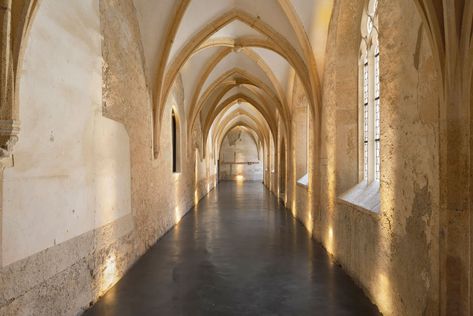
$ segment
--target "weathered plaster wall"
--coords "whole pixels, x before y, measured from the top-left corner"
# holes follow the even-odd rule
[[[237,127],[229,132],[224,138],[220,152],[220,159],[219,180],[238,180],[259,181],[263,181],[263,172],[262,153],[258,154],[258,150],[257,145],[253,136],[243,128]],[[254,164],[246,164],[248,163],[256,163]],[[234,164],[235,161],[239,164]]]
[[[187,210],[213,187],[216,179],[212,162],[197,158],[193,149],[187,151],[187,145],[185,123],[183,118],[181,134],[183,139],[182,173],[172,174],[170,113],[173,106],[182,111],[183,101],[182,85],[178,81],[167,104],[160,141],[161,145],[159,159],[153,159],[152,147],[151,104],[145,77],[139,30],[132,2],[121,0],[73,0],[66,3],[59,1],[44,1],[32,26],[32,38],[28,52],[25,57],[25,95],[20,102],[25,136],[24,141],[20,135],[19,150],[15,167],[6,171],[5,191],[11,202],[6,210],[12,214],[20,206],[22,217],[14,215],[21,226],[32,221],[32,216],[40,216],[50,225],[50,229],[32,227],[29,238],[45,241],[32,248],[24,238],[15,241],[26,250],[15,256],[7,255],[11,262],[0,270],[0,315],[71,315],[79,313],[117,281],[132,264],[185,214]],[[18,176],[23,182],[36,184],[33,188],[42,197],[47,196],[46,203],[36,202],[36,214],[31,214],[32,208],[24,199],[19,206],[12,203],[26,194],[11,182]],[[76,196],[52,196],[50,192],[66,192],[76,188]],[[3,239],[8,243],[13,241],[7,234],[13,232],[3,228]],[[62,182],[62,178],[75,180],[71,189]],[[63,231],[83,217],[84,221],[76,225],[68,232]],[[82,208],[71,208],[76,201],[87,204]],[[54,56],[54,66],[44,62]],[[41,189],[34,180],[36,176],[41,180]],[[120,206],[128,201],[128,210]],[[28,85],[28,80],[34,81],[36,86]],[[28,143],[38,139],[38,144]]]
[[[123,125],[103,117],[101,113],[102,93],[100,83],[102,79],[100,21],[98,2],[85,1],[70,4],[47,2],[40,8],[31,33],[32,38],[27,49],[22,76],[20,97],[22,105],[20,116],[22,124],[21,136],[15,152],[15,166],[4,171],[3,198],[3,265],[9,264],[94,229],[110,223],[131,213],[130,190],[130,160],[128,135]],[[76,33],[83,33],[84,38],[76,37]],[[86,27],[79,26],[83,20]],[[70,45],[62,45],[65,41]]]
[[[133,5],[125,0],[103,0],[101,4],[102,20],[104,68],[104,115],[121,122],[125,125],[130,136],[132,193],[132,207],[139,239],[137,243],[141,254],[170,228],[179,221],[189,208],[211,189],[215,183],[215,169],[210,161],[201,159],[201,152],[196,160],[194,147],[202,148],[200,125],[197,125],[195,133],[196,140],[187,140],[186,122],[184,112],[183,86],[179,77],[176,82],[166,106],[160,138],[160,154],[156,160],[152,156],[152,118],[150,97],[144,73],[143,53],[141,47],[138,23]],[[180,119],[181,151],[181,173],[172,173],[172,160],[171,111],[174,107]]]
[[[329,32],[323,93],[321,165],[321,208],[316,210],[314,221],[314,236],[323,242],[326,248],[363,287],[385,315],[433,315],[438,313],[438,295],[439,291],[438,272],[439,156],[438,115],[439,95],[436,89],[437,76],[430,46],[415,5],[409,0],[379,2],[381,67],[381,171],[382,175],[380,191],[381,207],[379,214],[342,203],[337,197],[358,183],[358,52],[361,39],[359,34],[363,2],[337,0],[335,4]]]

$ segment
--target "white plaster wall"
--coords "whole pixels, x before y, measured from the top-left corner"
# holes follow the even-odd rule
[[[262,152],[260,157],[258,157],[258,150],[255,141],[248,132],[241,128],[235,128],[226,135],[223,141],[220,156],[220,161],[219,180],[240,180],[263,181],[263,173]],[[231,162],[257,162],[259,163],[250,165],[244,164],[227,164]]]
[[[42,2],[32,26],[30,40],[24,59],[20,91],[20,112],[21,128],[20,139],[15,148],[14,158],[15,166],[5,171],[4,181],[3,230],[2,246],[4,266],[113,221],[131,212],[130,199],[130,163],[128,135],[123,125],[102,116],[102,63],[99,0],[50,0]]]

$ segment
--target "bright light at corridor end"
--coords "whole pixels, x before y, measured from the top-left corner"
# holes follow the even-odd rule
[[[237,175],[236,177],[236,181],[241,182],[245,180],[243,179],[245,179],[243,175]]]

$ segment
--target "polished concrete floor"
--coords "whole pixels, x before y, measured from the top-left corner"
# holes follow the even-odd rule
[[[168,233],[140,259],[118,284],[114,287],[87,312],[86,316],[99,315],[322,315],[378,315],[377,309],[339,266],[335,264],[320,245],[311,239],[305,228],[277,203],[276,199],[259,183],[238,183],[224,182],[199,203],[197,207],[186,215],[178,225]]]

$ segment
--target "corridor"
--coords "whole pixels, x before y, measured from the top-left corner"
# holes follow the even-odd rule
[[[84,315],[90,316],[107,315],[364,315],[378,315],[377,309],[354,283],[326,253],[324,249],[309,236],[306,229],[278,204],[276,199],[262,184],[255,182],[222,182],[138,261],[124,277]]]
[[[255,0],[0,0],[0,316],[155,315],[300,315],[468,316],[473,314],[473,0]]]

